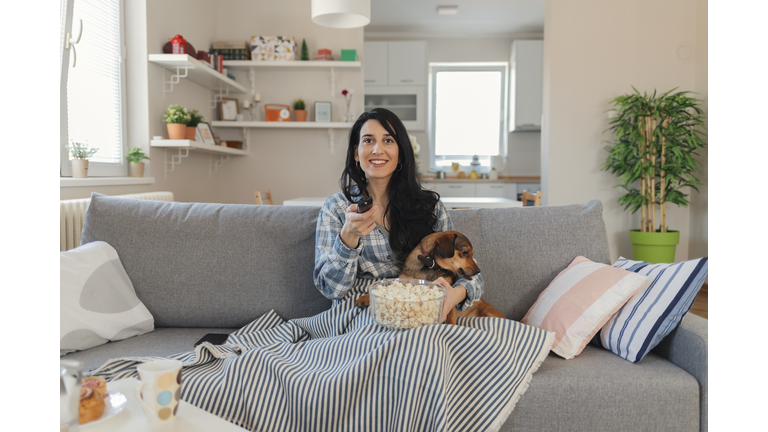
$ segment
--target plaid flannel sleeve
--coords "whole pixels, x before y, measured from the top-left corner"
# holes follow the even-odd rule
[[[464,286],[467,292],[467,298],[456,306],[458,311],[464,311],[473,305],[475,301],[480,299],[484,291],[484,283],[482,274],[478,274],[470,280],[465,279],[459,276],[457,280],[453,285],[454,287],[460,285]],[[434,228],[435,232],[440,232],[454,230],[453,223],[443,203],[439,200],[435,210],[437,218],[437,222]]]
[[[313,277],[316,286],[327,299],[342,299],[353,285],[356,279],[358,260],[364,246],[362,240],[356,249],[349,248],[341,241],[340,236],[344,221],[344,214],[346,210],[343,203],[336,200],[329,199],[321,209],[318,217],[316,229],[316,239],[315,262]]]

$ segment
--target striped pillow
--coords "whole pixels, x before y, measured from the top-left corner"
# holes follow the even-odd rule
[[[566,359],[572,359],[580,353],[593,337],[618,310],[648,281],[647,277],[628,271],[615,268],[606,264],[596,263],[582,256],[577,256],[569,266],[560,273],[540,295],[535,304],[529,310],[521,322],[556,333],[556,337],[552,351]]]
[[[601,330],[597,340],[602,346],[630,362],[637,363],[665,337],[679,325],[685,315],[690,309],[705,279],[708,269],[708,257],[677,263],[653,264],[641,261],[632,261],[621,257],[612,266],[650,277],[650,284],[646,289],[638,291],[615,316],[610,319]]]

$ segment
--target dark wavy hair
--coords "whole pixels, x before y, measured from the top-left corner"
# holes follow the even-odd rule
[[[356,148],[360,142],[360,134],[363,124],[369,120],[377,120],[395,140],[398,146],[401,169],[394,171],[387,188],[388,204],[383,216],[390,224],[390,245],[397,259],[402,262],[424,237],[434,232],[433,228],[436,222],[435,207],[439,199],[439,193],[422,188],[417,172],[417,167],[413,150],[407,131],[401,120],[391,111],[379,107],[360,115],[350,130],[345,167],[340,180],[340,186],[346,198],[353,202],[363,194],[368,195],[368,183],[364,172],[358,168],[355,159]]]

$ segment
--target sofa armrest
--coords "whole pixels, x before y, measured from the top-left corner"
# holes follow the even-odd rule
[[[685,370],[696,378],[700,386],[700,430],[704,432],[708,430],[708,333],[708,320],[688,312],[680,326],[657,345],[653,352]]]

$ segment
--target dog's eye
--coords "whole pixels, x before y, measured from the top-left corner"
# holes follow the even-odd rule
[[[470,254],[468,254],[468,251],[467,251],[466,250],[462,252],[462,255],[466,257]]]

